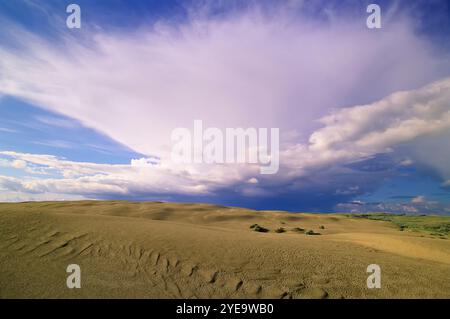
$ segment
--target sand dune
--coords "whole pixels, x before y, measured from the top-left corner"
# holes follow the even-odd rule
[[[100,298],[104,297],[147,298],[415,298],[450,297],[450,241],[423,233],[403,232],[389,222],[354,218],[336,214],[299,214],[271,211],[259,211],[200,204],[184,204],[80,201],[82,202],[52,202],[9,204],[0,204],[0,297],[51,298]],[[68,289],[66,285],[66,266],[73,263],[80,265],[82,273],[82,289]],[[366,267],[370,264],[380,264],[382,271],[382,289],[368,289]],[[270,230],[265,233],[253,231],[250,227],[254,223]],[[312,230],[321,235],[308,235],[297,229]],[[282,227],[284,232],[276,233]]]
[[[366,233],[346,233],[344,234],[337,234],[334,238],[338,240],[342,240],[347,242],[360,244],[380,250],[393,253],[400,255],[420,259],[424,259],[449,264],[450,266],[450,244],[446,241],[437,241],[431,238],[412,237],[412,236],[407,237],[398,235]]]

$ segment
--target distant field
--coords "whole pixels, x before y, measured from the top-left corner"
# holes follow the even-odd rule
[[[101,298],[105,297],[146,298],[450,298],[450,241],[449,236],[450,216],[403,216],[377,213],[371,214],[317,214],[262,211],[202,204],[183,204],[151,202],[100,201],[77,201],[73,202],[58,202],[0,203],[0,298]],[[68,289],[66,285],[66,266],[77,263],[81,267],[82,289]],[[367,276],[366,269],[369,264],[380,264],[382,274],[381,289],[369,289],[366,284]]]
[[[420,215],[398,215],[382,213],[371,213],[369,214],[347,214],[348,217],[359,218],[365,218],[375,220],[389,221],[398,226],[401,231],[408,230],[406,231],[424,232],[436,236],[447,238],[450,232],[450,216]]]

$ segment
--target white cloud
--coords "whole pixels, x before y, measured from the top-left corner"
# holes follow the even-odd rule
[[[444,57],[434,55],[430,44],[415,35],[408,20],[400,18],[385,28],[386,32],[371,32],[353,20],[326,25],[314,23],[307,19],[296,19],[279,13],[269,16],[250,11],[238,16],[228,16],[218,19],[197,17],[182,25],[160,22],[133,32],[116,33],[92,30],[78,37],[63,35],[63,42],[56,44],[15,27],[21,52],[0,43],[0,94],[11,95],[74,119],[56,122],[47,118],[37,118],[43,123],[69,127],[78,121],[150,158],[131,160],[130,165],[117,165],[76,162],[49,155],[0,152],[9,159],[1,165],[18,166],[29,174],[44,173],[47,177],[18,179],[2,176],[0,184],[11,191],[35,194],[76,194],[80,196],[101,197],[107,194],[130,196],[150,194],[210,194],[227,187],[245,196],[275,196],[283,192],[295,192],[301,187],[321,188],[329,181],[315,179],[317,173],[380,153],[397,152],[399,147],[406,145],[407,163],[421,163],[435,170],[443,180],[450,180],[450,153],[445,143],[430,144],[428,139],[449,139],[450,123],[450,78],[417,88],[436,79],[449,67]],[[177,127],[192,127],[194,119],[202,119],[208,127],[280,127],[282,136],[281,167],[279,174],[259,177],[256,165],[172,165],[164,156],[170,151],[170,132]],[[353,180],[350,187],[333,189],[333,193],[357,193],[365,190]],[[424,145],[431,145],[424,154],[421,150]],[[439,151],[439,157],[424,156]],[[163,156],[161,160],[154,160],[153,155]]]
[[[416,196],[418,197],[414,197],[411,201],[411,203],[416,204],[421,204],[426,202],[426,200],[424,196]]]
[[[278,193],[293,191],[306,185],[302,180],[315,178],[307,187],[322,183],[314,177],[321,170],[356,161],[382,152],[394,152],[398,144],[412,141],[424,135],[445,133],[450,126],[450,109],[446,106],[450,98],[450,79],[446,79],[417,90],[396,93],[372,104],[351,107],[336,111],[322,118],[321,123],[325,126],[312,133],[307,144],[287,144],[281,152],[281,172],[273,176],[256,175],[259,171],[258,165],[195,165],[191,164],[175,165],[169,161],[152,158],[132,159],[128,165],[101,164],[84,162],[76,162],[49,155],[41,155],[2,151],[0,155],[10,160],[2,160],[3,165],[23,169],[30,173],[45,172],[58,178],[18,179],[3,177],[3,186],[9,189],[35,193],[77,194],[82,196],[99,197],[109,194],[124,196],[132,196],[158,194],[169,194],[200,195],[211,194],[226,188],[237,189],[242,196],[264,196]],[[356,195],[364,191],[356,178],[353,184],[341,185],[336,184],[335,195]],[[283,186],[290,185],[284,191]],[[394,129],[398,134],[391,134]],[[405,165],[402,160],[398,165]]]
[[[48,173],[48,178],[37,177],[17,178],[0,176],[0,186],[10,190],[33,193],[75,194],[88,197],[100,197],[109,194],[135,196],[150,194],[174,194],[197,195],[207,194],[215,189],[239,182],[242,178],[239,171],[236,167],[225,167],[221,170],[212,167],[208,169],[197,166],[179,166],[169,167],[161,163],[157,163],[152,159],[133,159],[129,165],[87,163],[70,161],[48,155],[41,155],[2,151],[0,155],[10,159],[2,159],[3,166],[10,166],[23,169],[33,167],[37,170],[39,169]],[[28,173],[32,174],[36,172],[27,169]],[[252,173],[258,170],[256,166]]]
[[[34,144],[48,146],[56,148],[70,149],[75,147],[76,146],[72,143],[66,141],[58,140],[46,140],[42,141],[35,141],[33,142]]]
[[[379,153],[393,152],[397,146],[428,136],[432,138],[442,135],[449,138],[450,120],[450,78],[433,83],[417,90],[397,92],[375,103],[341,109],[324,117],[319,121],[325,126],[311,134],[308,147],[298,146],[298,155],[301,163],[324,164],[353,160],[370,156]],[[440,153],[439,160],[447,163],[450,163],[450,151],[444,142],[434,146],[436,151]],[[416,158],[416,162],[426,163],[437,171],[444,179],[450,177],[450,171],[445,171],[428,159],[429,158]],[[423,147],[423,143],[413,144],[409,146],[410,157],[414,158],[415,154],[414,149]],[[408,159],[408,164],[412,163],[412,159]]]
[[[17,133],[17,130],[12,129],[3,127],[0,127],[0,132],[13,133]]]
[[[44,116],[40,115],[41,116],[36,116],[34,117],[37,121],[46,125],[54,126],[66,129],[71,129],[79,127],[79,123],[78,123],[74,120],[61,118],[48,116]]]
[[[170,132],[177,127],[192,127],[194,119],[202,119],[206,125],[214,127],[278,127],[285,131],[296,130],[305,135],[317,127],[316,119],[332,108],[340,107],[361,101],[368,102],[400,89],[416,87],[432,80],[440,73],[441,59],[430,54],[429,44],[415,36],[408,21],[401,18],[389,25],[389,32],[371,33],[353,20],[327,25],[316,24],[306,17],[295,19],[285,12],[268,15],[249,10],[237,16],[231,15],[222,18],[196,17],[184,24],[175,26],[159,21],[152,26],[132,32],[110,33],[88,29],[85,34],[63,35],[64,42],[58,45],[16,28],[16,39],[22,47],[21,52],[0,44],[0,94],[12,95],[80,121],[142,154],[162,156],[168,152],[170,145]],[[369,139],[359,143],[372,143]]]
[[[340,203],[336,206],[336,210],[342,212],[360,213],[381,212],[411,214],[415,215],[420,214],[431,214],[444,215],[450,213],[450,207],[448,204],[444,204],[436,202],[421,201],[419,202],[414,202],[404,203],[400,202],[372,203],[360,203],[356,202],[344,203]]]
[[[23,169],[27,167],[27,163],[25,161],[21,160],[14,160],[13,162],[12,160],[11,166],[14,168]]]

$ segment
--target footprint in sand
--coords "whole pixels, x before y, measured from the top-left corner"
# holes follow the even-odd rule
[[[198,267],[197,266],[197,265],[189,263],[183,263],[181,270],[182,274],[188,277],[190,277]]]
[[[258,284],[252,283],[247,283],[247,282],[243,284],[243,291],[247,294],[253,296],[259,295],[262,291],[262,286]]]
[[[243,285],[243,281],[241,279],[237,278],[232,278],[225,283],[225,287],[234,292],[234,291],[238,291],[242,286]]]
[[[213,283],[215,282],[217,277],[218,271],[213,270],[209,270],[205,269],[207,270],[199,270],[199,273],[204,280],[208,283]]]

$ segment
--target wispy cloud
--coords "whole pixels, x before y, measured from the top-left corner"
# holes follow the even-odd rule
[[[77,147],[72,143],[66,141],[56,140],[47,140],[45,141],[34,141],[33,143],[35,144],[53,147],[56,148],[62,148],[69,149]]]
[[[0,127],[0,132],[12,133],[16,133],[18,132],[17,130],[3,127]]]
[[[71,129],[73,129],[79,127],[79,123],[71,119],[60,118],[56,117],[44,116],[38,115],[40,116],[35,116],[35,120],[46,125],[54,126],[62,128]]]

